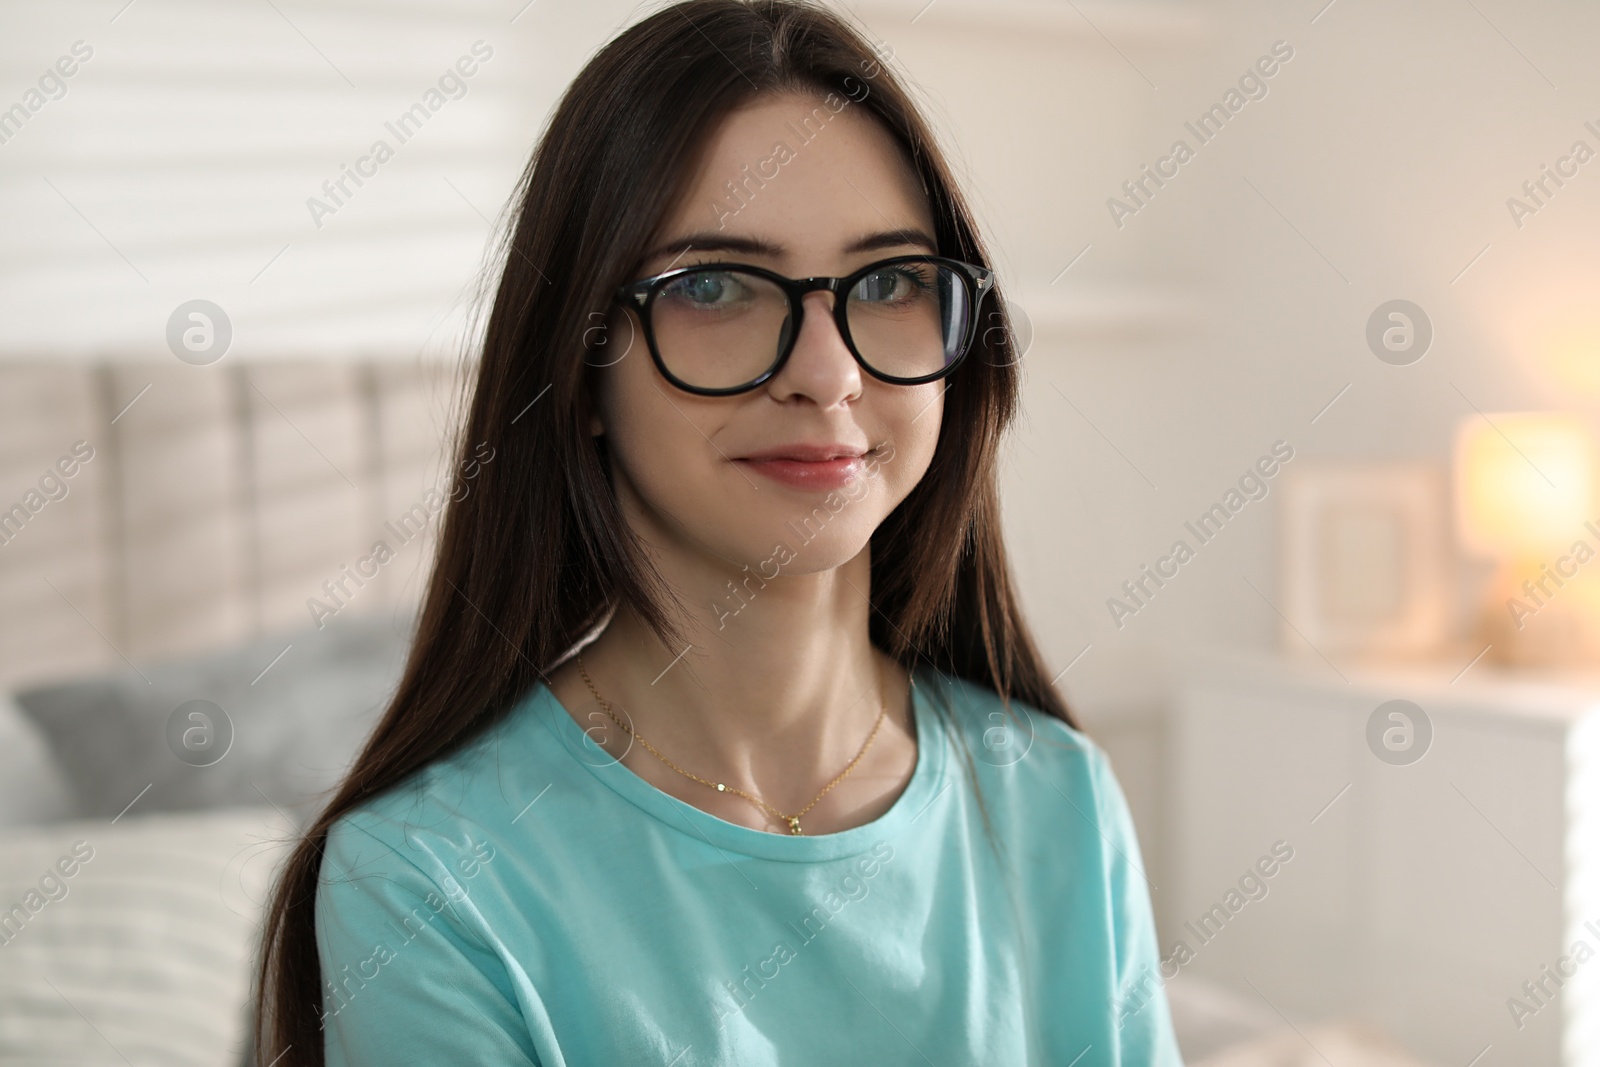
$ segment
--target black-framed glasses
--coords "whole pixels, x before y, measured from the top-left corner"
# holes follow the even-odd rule
[[[620,287],[615,299],[638,314],[651,356],[663,376],[680,389],[702,395],[729,395],[757,388],[778,373],[793,350],[804,315],[803,295],[819,289],[834,293],[833,318],[840,335],[860,366],[873,377],[894,384],[915,385],[939,379],[955,371],[974,341],[982,297],[993,287],[993,272],[987,268],[941,256],[907,255],[878,260],[844,276],[795,279],[753,265],[719,262],[675,269]]]

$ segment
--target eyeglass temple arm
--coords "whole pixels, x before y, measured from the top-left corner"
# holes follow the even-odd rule
[[[993,284],[994,274],[991,269],[970,264],[962,263],[972,279],[979,296],[988,291]]]

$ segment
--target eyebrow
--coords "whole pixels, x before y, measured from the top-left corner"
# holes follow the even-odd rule
[[[706,231],[675,238],[657,247],[645,256],[645,263],[670,253],[680,256],[690,251],[713,251],[779,258],[787,254],[784,246],[756,237],[744,237],[712,231]],[[929,234],[918,228],[902,228],[863,235],[841,249],[847,255],[906,246],[918,246],[937,254],[938,244]]]

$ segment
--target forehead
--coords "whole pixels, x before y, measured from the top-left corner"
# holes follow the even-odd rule
[[[867,109],[843,96],[787,94],[763,97],[728,114],[707,140],[686,192],[657,232],[646,266],[653,271],[666,270],[674,257],[683,258],[682,237],[695,234],[752,239],[773,250],[746,254],[780,270],[819,273],[843,269],[862,260],[861,238],[886,231],[919,231],[932,237],[935,225],[921,184],[896,141]]]

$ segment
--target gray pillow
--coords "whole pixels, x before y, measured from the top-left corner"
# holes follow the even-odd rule
[[[37,727],[21,714],[10,693],[0,693],[0,827],[25,826],[57,821],[70,817],[74,810],[72,790]]]
[[[75,816],[113,818],[132,804],[132,814],[271,804],[302,825],[349,765],[391,696],[403,664],[414,619],[400,618],[331,619],[324,628],[272,635],[205,655],[25,690],[14,695],[19,708],[43,733],[74,794]]]

